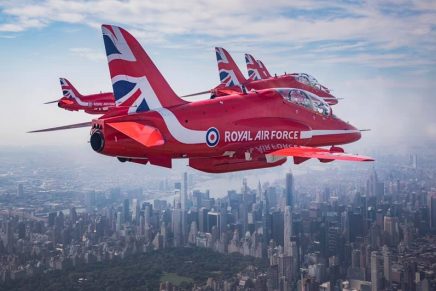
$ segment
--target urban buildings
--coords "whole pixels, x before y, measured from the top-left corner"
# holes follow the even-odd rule
[[[255,268],[234,275],[232,281],[213,277],[203,285],[197,284],[194,290],[244,290],[250,286],[256,290],[402,290],[428,291],[436,288],[436,166],[414,163],[412,167],[401,167],[382,164],[377,168],[362,168],[350,166],[343,170],[332,168],[335,173],[317,173],[295,176],[289,172],[276,175],[276,180],[250,182],[241,176],[239,189],[230,189],[219,197],[212,197],[209,192],[192,187],[188,173],[157,183],[155,190],[112,187],[105,189],[82,189],[75,187],[60,190],[60,186],[52,185],[50,190],[41,188],[43,177],[25,181],[25,175],[19,175],[14,183],[12,178],[2,178],[0,201],[1,237],[0,248],[0,282],[17,280],[52,270],[67,270],[77,265],[125,258],[139,253],[174,247],[195,247],[208,248],[221,253],[239,253],[268,261],[268,271],[261,272]],[[161,283],[162,290],[178,290],[171,283]],[[157,198],[156,192],[167,199]]]

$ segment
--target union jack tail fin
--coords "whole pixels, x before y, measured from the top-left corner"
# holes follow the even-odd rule
[[[258,63],[261,69],[261,74],[266,78],[270,78],[272,77],[270,73],[269,72],[266,67],[261,60],[260,60],[255,61]]]
[[[245,57],[249,80],[254,80],[252,81],[263,79],[261,75],[260,68],[259,64],[257,62],[253,56],[249,54],[245,54]]]
[[[224,48],[216,47],[215,49],[218,66],[220,81],[225,87],[229,87],[238,86],[244,84],[246,80],[242,73],[236,64],[231,56]]]
[[[79,101],[81,97],[83,97],[69,81],[65,78],[60,78],[60,82],[62,91],[63,97],[75,100],[79,99]]]
[[[270,78],[271,76],[262,61],[258,60],[257,60],[251,55],[246,53],[245,58],[248,72],[250,81],[251,80],[257,80]]]
[[[131,34],[122,28],[111,25],[102,25],[103,38],[111,77],[116,106],[129,107],[128,113],[134,113],[169,107],[187,103],[187,102],[177,96],[140,44]]]

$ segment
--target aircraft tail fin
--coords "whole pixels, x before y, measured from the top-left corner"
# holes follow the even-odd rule
[[[257,62],[253,56],[249,54],[245,54],[245,57],[249,80],[253,80],[253,81],[262,79],[262,77],[260,73],[260,68]]]
[[[224,48],[216,47],[215,49],[218,66],[220,81],[225,87],[231,87],[235,86],[242,85],[246,80],[242,73],[236,64],[231,56]]]
[[[102,25],[102,30],[104,42],[113,88],[116,106],[120,106],[129,107],[128,113],[134,113],[175,106],[187,103],[188,102],[178,97],[170,86],[137,40],[128,32],[123,28],[111,25]]]
[[[270,78],[272,77],[270,73],[269,72],[266,67],[261,60],[257,60],[256,62],[257,62],[261,70],[261,74],[265,77],[263,78]]]
[[[254,80],[267,79],[271,77],[271,75],[267,69],[266,68],[262,61],[258,60],[257,60],[251,55],[246,53],[245,58],[248,72],[250,80]]]
[[[63,97],[70,99],[76,100],[81,98],[82,97],[83,97],[69,81],[65,78],[60,78],[59,77],[61,86]]]

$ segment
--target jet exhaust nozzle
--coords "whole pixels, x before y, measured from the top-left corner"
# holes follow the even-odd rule
[[[101,131],[96,131],[91,135],[90,139],[90,143],[93,150],[97,152],[101,152],[103,150],[104,146],[104,137]]]

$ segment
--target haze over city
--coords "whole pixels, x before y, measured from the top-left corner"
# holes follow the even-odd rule
[[[44,0],[0,0],[0,165],[0,290],[149,290],[172,291],[427,291],[436,290],[436,123],[434,86],[436,78],[436,1],[323,1],[197,0],[175,1],[103,0],[90,1]],[[273,76],[263,83],[292,75],[294,89],[246,90],[245,83],[224,97],[214,93],[192,97],[186,101],[207,100],[194,104],[186,104],[166,90],[153,68],[133,40],[135,36],[178,96],[209,90],[221,83],[216,59],[228,59],[222,50],[216,55],[215,46],[227,49],[247,79],[245,52],[263,61]],[[39,133],[27,131],[92,121],[101,115],[65,110],[56,104],[42,104],[75,93],[70,84],[59,77],[67,78],[82,95],[112,91],[116,80],[137,82],[132,89],[111,96],[113,119],[104,117],[91,125],[91,134],[99,140],[90,141],[90,127]],[[330,93],[340,100],[330,107],[315,96],[313,92]],[[291,72],[312,74],[319,82],[304,83]],[[132,73],[127,70],[139,63],[142,69]],[[365,162],[333,161],[333,157]],[[272,139],[272,133],[287,137]],[[253,122],[236,126],[240,120]]]

